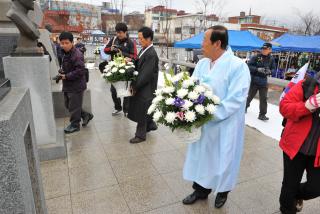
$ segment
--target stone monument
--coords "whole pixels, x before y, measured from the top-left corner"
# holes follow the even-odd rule
[[[29,90],[25,88],[14,88],[0,101],[0,107],[1,111],[0,118],[0,200],[0,213],[3,214],[23,213],[28,214],[47,214],[45,199],[43,191],[35,133],[33,121],[33,117]]]
[[[39,55],[39,56],[43,55],[39,50],[37,46],[37,39],[39,38],[40,34],[39,30],[37,26],[29,16],[29,11],[34,11],[34,0],[13,0],[11,5],[7,13],[7,17],[12,20],[20,31],[20,35],[18,41],[17,46],[11,54],[13,56],[34,56]]]
[[[9,80],[5,79],[4,74],[2,59],[2,57],[9,55],[13,49],[14,44],[17,44],[18,32],[16,28],[10,21],[6,16],[6,11],[10,10],[9,9],[10,1],[8,0],[0,0],[0,101],[5,95],[5,94],[9,92],[10,88],[10,84]]]
[[[40,160],[48,160],[66,157],[66,146],[64,140],[64,134],[63,130],[57,130],[55,122],[53,107],[52,93],[50,77],[50,68],[48,56],[44,56],[37,51],[36,42],[40,34],[37,25],[31,20],[29,11],[33,10],[33,0],[14,0],[7,14],[16,25],[20,31],[20,35],[17,46],[12,55],[3,58],[4,69],[6,77],[9,78],[13,87],[25,87],[30,89],[31,102],[34,119],[36,140],[38,144]],[[42,14],[37,14],[36,17],[42,16]]]

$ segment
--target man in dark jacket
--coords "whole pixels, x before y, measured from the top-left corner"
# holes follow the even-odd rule
[[[118,23],[115,28],[116,32],[116,37],[115,37],[109,41],[104,50],[106,54],[107,54],[111,55],[111,59],[112,61],[117,54],[121,54],[128,59],[126,60],[129,61],[133,61],[136,59],[137,53],[136,47],[134,42],[130,39],[129,38],[127,32],[128,29],[126,24],[124,23]],[[117,93],[116,90],[112,84],[111,86],[111,91],[115,109],[112,113],[113,116],[118,115],[121,113],[122,109],[121,103],[121,99],[117,97]],[[123,101],[123,111],[125,115],[126,116],[128,112],[128,98],[125,97]]]
[[[251,83],[249,93],[248,95],[246,108],[250,107],[250,103],[258,91],[259,91],[260,108],[260,112],[258,118],[258,119],[266,121],[270,119],[266,116],[267,110],[267,98],[268,90],[267,77],[271,75],[272,70],[276,68],[275,61],[271,55],[272,49],[272,45],[269,43],[264,43],[261,49],[261,53],[256,56],[254,56],[249,60],[248,65],[250,70],[251,76]]]
[[[86,50],[85,44],[82,43],[82,39],[81,38],[77,38],[77,43],[75,45],[76,48],[80,50],[83,54],[87,51]]]
[[[93,115],[83,110],[82,109],[83,94],[87,87],[86,85],[85,72],[84,58],[82,53],[78,49],[74,47],[73,42],[73,35],[69,32],[62,32],[59,38],[62,49],[62,53],[61,66],[59,72],[59,76],[63,82],[63,86],[62,91],[64,92],[65,104],[71,115],[70,120],[70,125],[64,129],[65,133],[72,133],[80,130],[80,125],[81,117],[83,120],[82,126],[86,126],[93,117]]]
[[[147,111],[151,104],[155,91],[157,87],[158,77],[159,68],[158,67],[159,59],[155,50],[152,43],[153,37],[153,32],[149,27],[144,27],[139,30],[138,35],[139,40],[142,47],[143,48],[138,55],[138,59],[136,63],[136,68],[139,73],[137,77],[136,81],[133,81],[131,87],[133,95],[129,101],[130,105],[128,117],[131,121],[137,122],[137,126],[136,130],[135,137],[129,141],[133,144],[142,142],[146,140],[146,133],[153,130],[157,130],[157,126],[149,115],[147,115]]]

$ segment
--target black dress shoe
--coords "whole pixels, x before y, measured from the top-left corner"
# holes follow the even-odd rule
[[[224,192],[222,193],[218,193],[215,200],[215,206],[216,208],[220,208],[226,203],[228,195],[229,192]]]
[[[138,137],[135,137],[129,140],[131,141],[128,141],[132,144],[135,144],[140,143],[145,141],[146,140]]]
[[[94,116],[92,114],[88,113],[83,119],[82,127],[83,126],[84,127],[88,125],[89,121],[93,119]]]
[[[266,121],[270,119],[264,115],[259,115],[258,119],[264,121]]]
[[[183,204],[188,205],[194,204],[197,200],[204,200],[208,198],[208,195],[204,196],[200,196],[195,193],[197,192],[193,192],[193,193],[189,195],[184,199],[183,198],[183,202],[182,200]]]

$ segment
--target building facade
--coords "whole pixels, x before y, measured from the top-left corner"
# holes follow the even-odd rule
[[[248,16],[245,12],[240,12],[240,16],[236,16],[230,17],[228,19],[228,23],[239,24],[241,25],[241,30],[247,30],[254,34],[255,35],[266,41],[270,41],[278,37],[279,37],[285,33],[288,32],[288,29],[283,27],[273,26],[261,24],[261,16],[255,15],[251,15],[251,9]]]
[[[240,24],[225,23],[219,22],[217,17],[213,15],[207,16],[206,17],[202,14],[186,14],[188,15],[174,16],[169,18],[168,21],[164,20],[160,22],[160,33],[159,38],[162,38],[159,43],[163,43],[167,42],[162,39],[167,39],[169,44],[173,44],[174,42],[179,41],[190,38],[210,27],[216,25],[222,25],[226,27],[230,30],[240,30],[241,28]],[[168,33],[166,35],[166,29]]]
[[[44,16],[42,26],[50,25],[53,32],[58,33],[64,31],[68,31],[76,33],[80,33],[85,30],[90,29],[100,29],[101,25],[101,12],[98,7],[94,5],[81,3],[77,2],[55,1],[42,1],[41,6],[44,12]]]
[[[146,9],[145,12],[145,26],[150,27],[155,33],[159,33],[160,31],[160,22],[178,14],[178,11],[174,9],[169,9],[164,6],[159,5],[159,6],[154,7]]]

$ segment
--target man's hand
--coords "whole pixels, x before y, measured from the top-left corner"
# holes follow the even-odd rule
[[[60,74],[62,80],[66,80],[66,75],[64,74]]]
[[[127,57],[126,56],[125,60],[127,63],[130,62],[132,62],[132,59]]]
[[[320,93],[319,93],[315,95],[313,95],[306,101],[305,106],[309,111],[314,112],[318,107],[319,109],[320,101]]]

